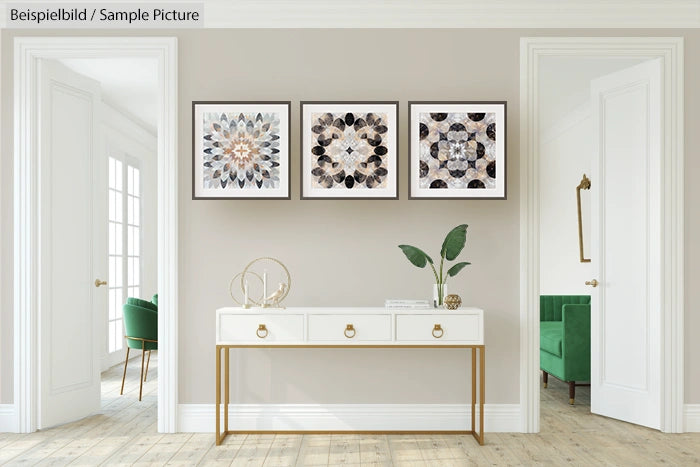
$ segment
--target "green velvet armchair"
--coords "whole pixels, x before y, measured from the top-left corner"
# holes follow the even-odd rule
[[[123,315],[126,337],[127,350],[122,383],[120,394],[123,394],[124,385],[129,357],[130,349],[139,349],[142,351],[141,358],[141,371],[139,397],[139,402],[142,398],[143,382],[147,379],[148,367],[152,350],[157,350],[158,320],[157,305],[147,301],[136,298],[128,298],[126,303],[123,307]],[[146,364],[144,374],[144,358],[147,350],[148,352],[148,361]]]
[[[540,299],[540,366],[543,373],[543,382],[546,389],[549,374],[569,384],[569,404],[574,404],[576,386],[589,386],[581,382],[590,382],[590,303],[591,299],[589,295],[566,295],[562,296],[542,295]]]

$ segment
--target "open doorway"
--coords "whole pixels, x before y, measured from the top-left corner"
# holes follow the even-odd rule
[[[682,188],[683,143],[682,132],[682,39],[672,38],[524,38],[521,51],[523,177],[522,326],[523,372],[521,376],[524,431],[540,431],[540,406],[544,423],[550,426],[551,402],[560,403],[560,414],[593,413],[666,431],[682,431],[682,318],[683,310],[682,285],[677,278],[683,263],[682,203],[676,195]],[[543,390],[545,367],[549,369],[548,388]],[[573,376],[568,365],[578,361]],[[575,384],[591,382],[590,389]],[[569,334],[590,337],[575,340]],[[565,384],[554,380],[555,373]]]
[[[105,395],[115,393],[117,399],[127,402],[129,392],[152,399],[150,407],[157,416],[159,432],[175,432],[177,389],[177,306],[176,41],[171,38],[19,38],[15,39],[15,279],[15,406],[19,432],[30,432],[100,412],[102,394],[101,369],[106,369]],[[140,365],[141,352],[131,350],[132,363],[126,371],[124,396],[120,396],[126,334],[132,334],[121,310],[130,297],[140,305],[159,305],[149,331],[156,336],[159,355],[151,351],[147,377]],[[113,392],[114,374],[118,374],[118,390]]]
[[[96,315],[104,334],[100,344],[101,402],[103,411],[115,404],[123,408],[125,402],[116,396],[125,395],[133,401],[145,397],[148,406],[154,408],[157,404],[157,351],[148,351],[142,377],[139,368],[140,352],[130,352],[125,335],[123,306],[131,299],[143,300],[145,308],[152,304],[157,312],[157,223],[158,79],[157,61],[153,58],[108,58],[104,59],[63,59],[58,62],[74,72],[98,83],[101,97],[99,138],[101,143],[95,156],[101,158],[100,164],[108,169],[102,174],[104,186],[99,190],[104,208],[100,222],[107,222],[107,275],[102,286],[107,288],[107,307]],[[144,378],[145,388],[134,382]],[[155,409],[149,417],[155,420]],[[125,362],[128,354],[131,361]]]
[[[46,235],[42,235],[42,276],[45,319],[41,320],[39,338],[42,357],[39,363],[40,407],[39,429],[64,423],[95,412],[93,379],[95,365],[102,376],[100,411],[114,404],[122,408],[128,399],[142,401],[145,382],[146,407],[152,407],[151,415],[155,422],[157,375],[157,151],[158,78],[157,61],[152,58],[72,58],[54,60],[41,58],[37,63],[40,85],[38,121],[40,129],[41,184],[44,189],[40,210]],[[114,388],[113,373],[121,373],[123,384]],[[126,359],[130,356],[133,360],[129,370]]]
[[[614,356],[598,355],[606,351],[616,351],[609,345],[591,351],[591,342],[600,342],[603,331],[614,341],[621,341],[637,332],[650,340],[655,338],[648,328],[633,329],[633,325],[591,326],[591,320],[595,321],[598,303],[592,303],[600,294],[596,284],[601,261],[601,248],[592,260],[593,215],[610,216],[615,209],[614,218],[620,218],[624,212],[637,212],[647,205],[648,192],[636,178],[649,179],[645,166],[654,164],[642,156],[642,152],[658,150],[649,147],[646,141],[652,131],[659,133],[658,121],[651,116],[636,126],[634,120],[650,101],[661,98],[638,93],[634,85],[647,86],[645,76],[638,66],[650,60],[639,57],[558,57],[543,57],[540,63],[540,118],[539,133],[540,155],[540,180],[547,181],[540,186],[540,322],[541,412],[546,419],[569,409],[570,415],[591,413],[591,372],[593,355],[611,365],[620,365]],[[592,207],[592,195],[603,189],[601,167],[609,172],[616,169],[616,163],[604,162],[600,168],[597,152],[606,144],[600,131],[602,117],[626,122],[624,127],[616,126],[618,145],[635,150],[640,165],[636,167],[628,161],[626,175],[609,173],[622,192],[635,193],[632,198],[609,193],[607,215]],[[627,258],[619,244],[607,250],[607,295],[618,293],[631,305],[639,295],[640,284],[632,282],[635,271],[646,271],[648,258],[642,246],[632,258]],[[633,218],[614,228],[624,233],[623,241],[630,245],[645,238],[646,225]],[[613,91],[617,98],[606,98],[601,109],[599,83],[624,74],[632,74],[631,83],[620,83]],[[656,415],[642,421],[648,426],[659,428],[659,379],[657,375],[653,393]],[[633,382],[645,370],[627,365],[631,373],[624,376]],[[626,155],[619,147],[615,154],[608,154],[608,158],[620,159]],[[618,352],[627,361],[641,349],[630,349],[630,355]],[[592,410],[612,416],[615,412],[602,407]],[[612,319],[631,320],[634,316],[613,316]],[[607,240],[614,243],[617,239],[608,232]],[[637,309],[645,307],[648,300],[642,300]],[[627,421],[641,421],[631,416]],[[621,271],[610,271],[611,266]],[[660,374],[658,365],[654,372]],[[625,276],[612,278],[616,274]]]

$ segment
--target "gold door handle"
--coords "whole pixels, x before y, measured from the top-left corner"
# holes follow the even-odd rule
[[[433,337],[437,338],[441,338],[444,334],[444,330],[442,328],[440,324],[435,324],[433,329],[432,332]],[[436,332],[439,332],[439,334],[436,334]]]
[[[581,263],[587,263],[592,262],[590,258],[584,258],[583,232],[582,219],[581,196],[581,190],[590,190],[591,186],[591,182],[589,178],[583,173],[583,177],[580,183],[576,188],[577,203],[578,225],[579,248],[580,260]]]
[[[351,338],[355,337],[356,333],[356,331],[354,328],[353,324],[347,324],[345,330],[344,329],[344,334],[346,338]],[[349,332],[351,332],[353,333],[349,335]]]
[[[107,281],[103,281],[99,279],[95,279],[95,283],[94,281],[95,287],[99,287],[103,285],[107,285]]]
[[[599,283],[596,279],[592,279],[591,281],[586,281],[585,284],[593,287],[597,287]]]
[[[265,324],[259,324],[259,326],[257,330],[256,331],[256,335],[260,338],[262,339],[267,337],[268,333],[268,329],[267,329]],[[261,333],[265,332],[264,333],[264,334]]]

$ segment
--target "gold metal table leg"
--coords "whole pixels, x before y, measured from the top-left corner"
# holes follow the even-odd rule
[[[230,370],[229,366],[230,360],[229,350],[231,346],[223,345],[216,345],[216,402],[215,406],[216,416],[216,445],[221,445],[226,436],[230,433],[268,433],[271,431],[238,432],[228,430],[228,408],[230,397]],[[485,390],[485,346],[463,346],[471,349],[472,365],[472,389],[471,412],[471,431],[462,431],[430,432],[431,433],[456,433],[467,434],[471,433],[480,445],[484,445],[484,412]],[[222,386],[221,382],[222,374],[221,368],[222,364],[221,351],[225,351],[224,359],[225,369],[224,373],[225,377],[224,387],[225,391],[224,400],[224,431],[221,430],[221,411],[222,399],[221,394]],[[476,431],[476,412],[477,372],[479,381],[479,432]],[[416,431],[368,431],[366,432],[351,432],[354,433],[420,433]],[[330,431],[308,432],[289,431],[289,433],[352,433],[349,431]],[[476,370],[477,362],[477,352],[479,352],[479,371]],[[232,346],[236,347],[248,347],[246,346]]]
[[[215,409],[216,413],[216,445],[220,445],[222,440],[221,436],[220,425],[220,414],[221,392],[221,350],[220,346],[216,346],[216,405]]]
[[[480,346],[480,366],[479,364],[480,372],[480,395],[479,399],[480,411],[480,421],[479,440],[479,444],[482,445],[484,444],[484,410],[485,388],[485,346]]]
[[[476,405],[476,389],[477,391],[476,382],[477,375],[476,366],[476,355],[477,349],[473,347],[471,349],[471,360],[472,358],[471,367],[471,430],[473,434],[475,431]]]
[[[229,362],[229,354],[230,348],[226,346],[225,351],[225,371],[224,369],[225,378],[224,411],[224,436],[228,433],[229,429],[228,425],[229,417],[229,412],[230,382],[229,369],[230,371]]]

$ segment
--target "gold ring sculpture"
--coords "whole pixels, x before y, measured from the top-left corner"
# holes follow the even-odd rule
[[[268,257],[260,257],[250,262],[241,273],[236,274],[232,279],[229,285],[230,294],[234,301],[244,307],[248,307],[252,305],[265,308],[272,307],[283,308],[280,304],[288,295],[291,288],[291,276],[289,271],[283,263],[276,258]],[[282,270],[283,282],[279,282],[279,288],[266,298],[267,290],[265,290],[266,283],[265,276],[261,277],[259,274],[249,269],[255,265],[264,262],[268,262],[278,265]],[[235,296],[233,292],[233,285],[239,277],[240,290],[245,294],[245,285],[248,273],[252,275],[263,284],[263,291],[261,296],[256,299],[248,296],[249,303],[241,303]]]

